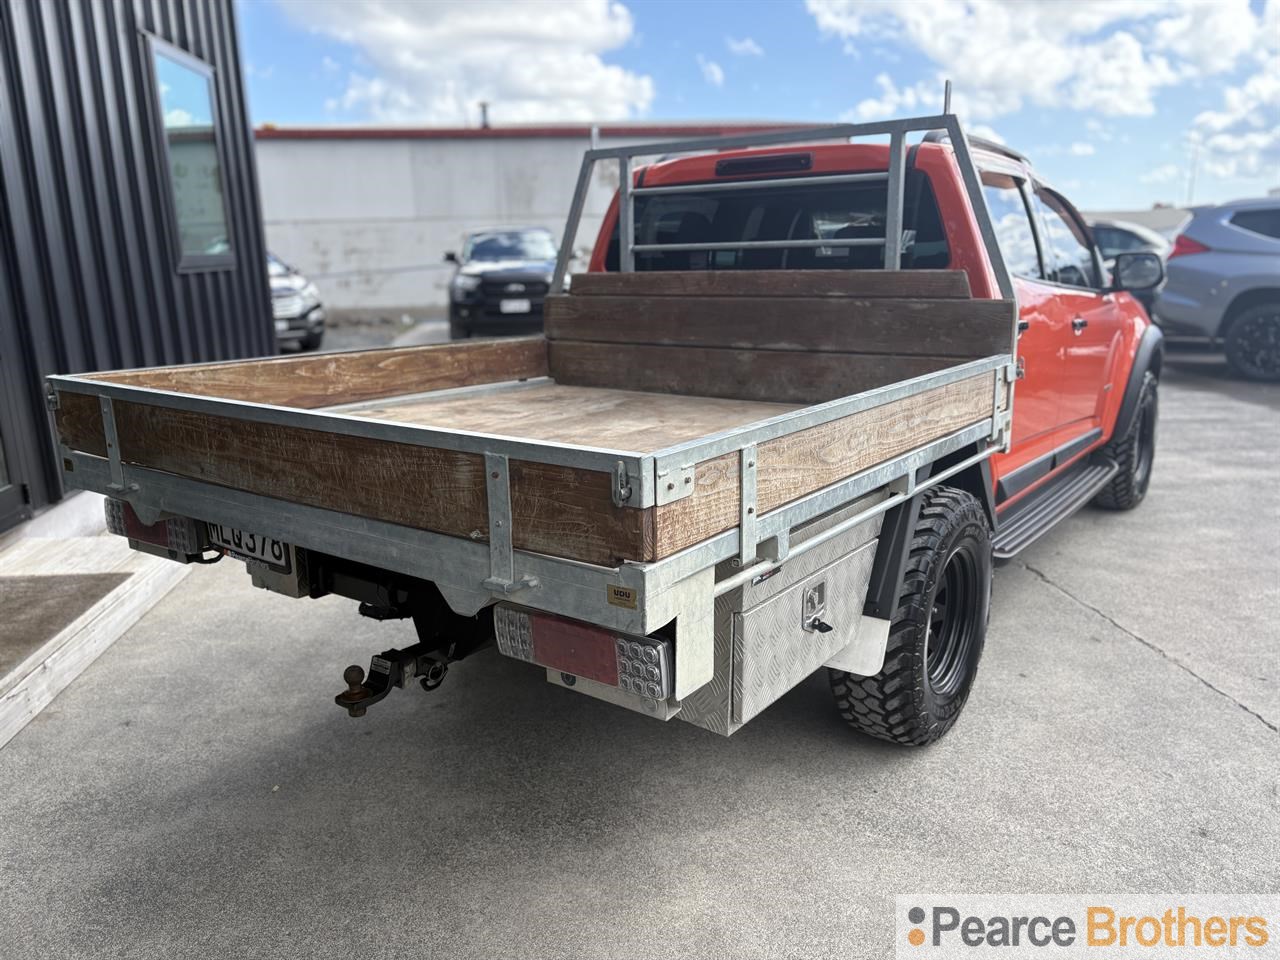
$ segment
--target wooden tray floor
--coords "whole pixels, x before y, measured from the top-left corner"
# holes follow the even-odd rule
[[[391,401],[351,411],[351,415],[442,428],[640,453],[647,453],[799,409],[801,405],[539,383],[521,384],[474,394],[453,394],[437,398],[416,398],[411,401]]]

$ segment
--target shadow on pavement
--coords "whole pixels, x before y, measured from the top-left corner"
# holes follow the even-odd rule
[[[1212,391],[1240,401],[1261,405],[1273,410],[1280,409],[1280,384],[1263,383],[1246,380],[1235,374],[1228,366],[1221,352],[1210,351],[1202,347],[1172,344],[1167,348],[1163,374],[1164,379],[1175,382],[1182,387],[1199,391]]]

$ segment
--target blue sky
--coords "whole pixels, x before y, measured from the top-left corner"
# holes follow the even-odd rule
[[[1138,208],[1187,199],[1193,157],[1197,203],[1263,193],[1280,185],[1280,0],[1169,0],[774,0],[767,2],[640,0],[413,2],[409,0],[239,0],[241,36],[253,121],[280,125],[377,124],[475,125],[477,100],[490,100],[493,122],[764,119],[828,121],[935,112],[941,105],[941,79],[954,79],[957,109],[972,131],[996,135],[1029,155],[1039,169],[1084,208]]]

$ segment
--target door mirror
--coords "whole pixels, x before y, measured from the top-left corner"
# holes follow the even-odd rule
[[[453,251],[447,251],[443,257],[444,262],[447,262],[456,264],[459,262],[457,253]]]
[[[1137,291],[1145,291],[1153,289],[1163,281],[1165,274],[1163,262],[1157,254],[1148,252],[1117,253],[1114,261],[1113,278],[1113,287],[1118,290]]]

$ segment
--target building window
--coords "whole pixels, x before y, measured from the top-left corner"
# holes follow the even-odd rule
[[[180,269],[214,269],[234,265],[217,137],[217,114],[214,96],[212,67],[152,38],[150,46],[155,72],[156,89],[171,196],[175,241]]]

